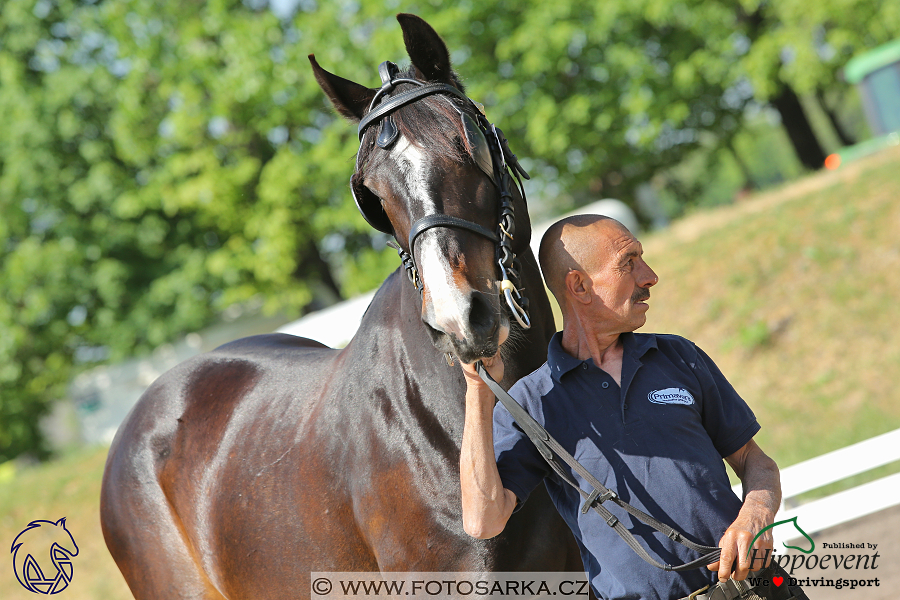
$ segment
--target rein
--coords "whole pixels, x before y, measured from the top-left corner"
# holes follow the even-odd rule
[[[424,289],[415,264],[414,247],[417,237],[427,230],[436,227],[463,229],[491,240],[497,247],[496,258],[500,271],[500,290],[513,316],[522,328],[529,329],[531,325],[528,309],[528,300],[521,292],[521,266],[512,248],[515,231],[515,223],[511,189],[515,184],[524,200],[525,196],[521,178],[530,178],[510,150],[503,132],[487,120],[482,107],[451,84],[427,83],[414,79],[397,77],[398,69],[394,63],[385,60],[379,67],[382,86],[372,99],[368,112],[359,122],[358,135],[361,142],[366,129],[375,124],[383,124],[375,142],[381,149],[389,148],[397,138],[399,132],[390,114],[402,107],[434,94],[449,94],[462,100],[472,111],[474,117],[453,103],[453,107],[459,112],[475,162],[490,178],[501,194],[497,232],[493,232],[478,224],[461,218],[443,214],[433,214],[422,217],[412,224],[408,239],[408,251],[402,249],[398,243],[388,243],[397,251],[408,277],[421,295]],[[401,83],[414,84],[414,88],[389,97],[396,85]]]

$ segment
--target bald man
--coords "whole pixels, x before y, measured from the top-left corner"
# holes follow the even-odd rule
[[[551,226],[542,239],[538,258],[547,283],[563,313],[563,328],[550,341],[547,363],[512,387],[510,394],[603,484],[631,504],[705,545],[717,540],[722,550],[721,560],[708,568],[679,573],[662,571],[644,562],[594,511],[581,512],[582,497],[557,476],[518,427],[470,365],[462,365],[467,380],[466,417],[461,456],[461,476],[464,528],[473,537],[489,539],[501,532],[513,511],[542,480],[554,502],[576,537],[592,587],[599,598],[680,599],[715,583],[745,579],[751,566],[757,570],[773,542],[768,534],[753,538],[773,521],[781,498],[778,467],[752,439],[760,428],[755,417],[708,356],[691,342],[678,336],[632,333],[645,323],[651,289],[659,279],[643,258],[642,244],[614,219],[593,215],[567,218]],[[612,506],[612,510],[651,553],[669,565],[688,562],[699,556]],[[743,502],[732,493],[723,458],[743,482]],[[503,365],[499,356],[484,362],[496,380],[502,378]],[[759,553],[747,556],[752,543]],[[573,473],[573,479],[590,488]]]

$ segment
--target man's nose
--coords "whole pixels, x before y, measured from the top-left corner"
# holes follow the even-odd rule
[[[641,261],[641,269],[638,280],[640,287],[651,287],[658,283],[659,279],[655,272],[649,267],[646,262]]]

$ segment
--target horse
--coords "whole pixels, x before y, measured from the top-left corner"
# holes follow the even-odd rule
[[[173,368],[149,387],[119,429],[109,451],[101,490],[101,523],[106,545],[136,598],[263,598],[310,597],[310,572],[390,572],[584,571],[575,540],[541,486],[511,519],[504,533],[490,540],[475,540],[463,532],[458,459],[464,420],[465,381],[455,359],[469,362],[503,352],[506,387],[543,363],[554,323],[538,267],[529,246],[531,228],[523,194],[510,181],[510,169],[520,169],[501,132],[488,125],[452,70],[446,44],[423,19],[402,13],[398,17],[411,64],[404,72],[390,62],[379,67],[383,85],[374,90],[327,72],[309,55],[316,80],[339,113],[359,125],[361,144],[350,188],[365,220],[394,235],[404,267],[389,275],[372,300],[353,339],[341,350],[311,340],[279,333],[234,341]]]

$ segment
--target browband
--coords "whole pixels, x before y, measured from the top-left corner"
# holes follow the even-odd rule
[[[367,127],[384,116],[403,106],[426,96],[438,93],[451,93],[471,103],[471,99],[452,85],[435,83],[431,84],[423,84],[414,80],[405,80],[394,80],[394,83],[402,82],[415,83],[422,87],[406,91],[390,98],[390,99],[373,110],[360,120],[358,127],[358,136],[360,141]],[[377,100],[378,96],[372,100]]]

